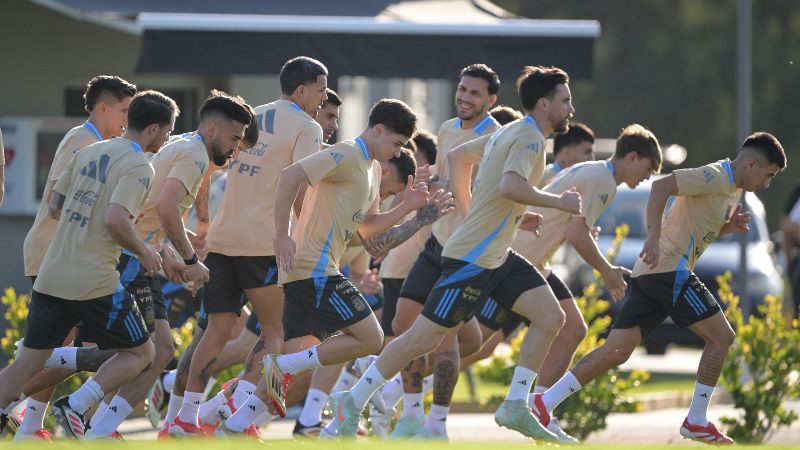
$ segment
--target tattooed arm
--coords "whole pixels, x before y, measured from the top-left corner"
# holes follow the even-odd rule
[[[195,251],[187,235],[181,214],[179,203],[188,193],[182,182],[173,178],[167,178],[156,201],[156,210],[162,227],[165,231],[168,238],[181,259],[185,260],[196,259]],[[199,260],[191,264],[187,264],[184,276],[194,282],[195,289],[208,281],[208,270]]]
[[[51,218],[55,220],[59,220],[61,213],[65,200],[65,195],[55,191],[52,191],[48,205],[48,214]]]
[[[361,239],[366,250],[373,256],[378,257],[386,254],[390,250],[405,242],[423,227],[432,224],[441,217],[452,211],[452,196],[448,193],[440,193],[437,191],[432,197],[428,205],[419,209],[414,217],[384,232],[366,239]]]
[[[210,169],[205,175],[197,194],[194,206],[197,218],[197,222],[196,231],[198,234],[202,234],[206,233],[210,224],[209,206],[208,206],[210,187],[210,175],[212,171]]]

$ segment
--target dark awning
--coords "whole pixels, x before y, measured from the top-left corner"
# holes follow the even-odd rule
[[[505,79],[516,77],[523,65],[553,65],[564,68],[574,79],[591,79],[594,42],[601,32],[597,21],[520,19],[484,0],[337,0],[271,1],[227,0],[223,2],[206,0],[161,1],[143,0],[108,0],[101,2],[86,0],[38,0],[82,12],[82,16],[123,24],[143,36],[137,71],[152,73],[194,73],[215,75],[276,73],[286,60],[296,55],[307,55],[321,60],[333,75],[355,75],[381,77],[451,78],[468,63],[483,62],[494,68]]]

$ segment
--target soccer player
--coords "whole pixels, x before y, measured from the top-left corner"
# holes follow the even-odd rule
[[[573,188],[557,196],[534,188],[539,181],[545,168],[545,135],[564,131],[573,112],[567,74],[558,68],[526,67],[516,83],[526,115],[524,120],[511,123],[493,134],[469,142],[448,153],[450,184],[459,209],[468,214],[442,249],[442,274],[428,298],[421,314],[408,331],[393,340],[351,390],[333,394],[340,436],[354,436],[361,410],[374,392],[411,360],[436,348],[445,336],[472,316],[478,304],[487,296],[502,300],[506,307],[531,320],[533,326],[522,344],[519,359],[507,397],[494,416],[498,424],[537,439],[556,440],[533,416],[527,404],[528,393],[550,345],[564,322],[564,314],[545,280],[529,262],[509,249],[518,227],[534,231],[538,216],[524,212],[527,205],[554,207],[579,215],[581,207],[580,196]],[[471,167],[479,162],[480,166],[470,195]]]
[[[223,166],[238,147],[254,115],[252,108],[239,98],[213,89],[199,111],[200,122],[197,130],[169,143],[151,161],[155,171],[149,198],[137,220],[135,227],[139,236],[144,242],[158,247],[171,245],[177,255],[163,254],[163,267],[169,278],[192,282],[197,287],[208,281],[208,269],[201,263],[183,223],[182,214],[192,206],[210,161],[217,166]],[[135,256],[123,252],[119,268],[123,276],[133,278],[129,285],[134,290],[140,304],[147,304],[145,321],[153,324],[152,332],[156,346],[156,356],[151,368],[140,374],[130,383],[119,390],[100,417],[86,435],[87,439],[107,437],[113,433],[139,401],[143,400],[148,390],[172,358],[175,352],[163,298],[158,280],[143,273]]]
[[[245,404],[220,427],[224,433],[241,432],[253,418],[267,409],[265,401],[271,402],[278,415],[285,416],[284,391],[294,375],[315,368],[339,363],[379,351],[383,343],[383,335],[377,320],[361,294],[339,271],[338,263],[348,241],[358,234],[363,239],[385,231],[410,212],[428,204],[429,196],[425,183],[413,184],[409,175],[402,203],[386,213],[378,213],[380,167],[377,161],[385,161],[397,156],[416,130],[417,119],[412,110],[401,101],[383,99],[370,110],[368,126],[355,140],[342,141],[324,151],[306,158],[283,170],[276,198],[274,246],[278,260],[285,297],[284,322],[287,355],[266,355],[264,362],[265,376],[256,394],[249,397]],[[289,219],[291,205],[302,183],[310,184],[308,204],[303,208],[292,238],[289,234]]]
[[[446,153],[459,145],[479,137],[489,135],[501,127],[489,113],[489,109],[495,104],[500,85],[500,79],[492,69],[482,64],[473,64],[462,69],[454,98],[457,116],[444,122],[438,130],[438,147],[436,165],[436,180],[445,183],[449,180]],[[457,207],[454,213],[434,223],[432,233],[408,274],[400,290],[396,313],[392,324],[394,335],[398,336],[407,331],[420,314],[431,291],[442,272],[441,251],[456,228],[463,220],[467,213]],[[434,354],[434,374],[438,374],[439,384],[435,383],[434,402],[431,412],[430,426],[441,424],[435,434],[444,434],[443,420],[449,410],[450,398],[458,378],[459,341],[473,341],[471,348],[463,348],[465,355],[479,349],[481,337],[477,335],[477,325],[473,320],[469,326],[447,336]],[[423,355],[405,366],[401,374],[403,387],[402,394],[397,388],[397,380],[392,380],[388,385],[384,397],[387,404],[395,405],[398,395],[403,395],[403,412],[392,433],[393,438],[407,438],[421,432],[424,420],[424,411],[422,407],[423,381],[428,363],[428,355]]]
[[[326,88],[326,99],[320,107],[314,119],[322,127],[323,133],[323,147],[326,148],[330,144],[334,134],[338,129],[338,122],[340,115],[340,109],[342,102],[339,96],[333,89]]]
[[[87,334],[102,349],[115,349],[118,353],[101,366],[95,375],[69,396],[58,399],[53,405],[54,413],[62,426],[76,437],[83,437],[84,413],[107,393],[129,382],[153,361],[154,348],[133,297],[122,288],[116,268],[120,251],[124,248],[136,255],[144,269],[151,275],[161,269],[161,260],[157,252],[137,237],[132,222],[145,202],[154,173],[144,152],[157,152],[172,130],[178,109],[173,100],[153,90],[137,93],[130,103],[128,127],[121,138],[101,142],[81,151],[66,167],[52,191],[49,203],[50,216],[59,220],[53,242],[49,248],[34,285],[23,346],[16,360],[0,374],[0,405],[6,406],[17,397],[24,382],[43,366],[53,348],[61,346],[71,329],[80,322]]]
[[[554,136],[553,149],[555,160],[552,164],[547,165],[540,187],[543,187],[548,183],[559,173],[564,169],[581,162],[587,161],[591,161],[595,159],[594,150],[595,137],[593,131],[585,125],[579,122],[571,121],[569,125],[569,129],[566,133]]]
[[[48,205],[53,187],[67,165],[81,149],[93,143],[121,135],[128,123],[128,107],[137,90],[136,86],[116,76],[101,75],[93,78],[88,82],[83,96],[85,109],[90,115],[85,123],[70,130],[61,141],[57,149],[48,174],[42,197],[34,222],[23,243],[23,255],[25,275],[34,281],[39,272],[44,256],[55,233],[58,222],[48,215]],[[24,418],[14,437],[19,440],[28,437],[48,437],[43,425],[45,412],[54,390],[55,381],[62,380],[72,375],[73,371],[63,371],[52,371],[48,375],[54,382],[48,382],[52,387],[35,393],[28,399]]]
[[[653,182],[646,212],[648,234],[632,274],[630,291],[605,343],[582,359],[547,391],[536,395],[532,409],[543,425],[547,425],[552,418],[552,410],[561,402],[600,374],[625,362],[650,331],[669,316],[678,326],[687,327],[706,342],[698,369],[696,386],[688,414],[680,428],[681,436],[708,444],[729,445],[735,443],[707,420],[707,409],[730,346],[734,341],[735,335],[714,297],[692,271],[702,253],[716,238],[730,233],[747,231],[750,215],[742,212],[739,200],[742,192],[767,188],[776,175],[786,167],[786,156],[780,142],[769,133],[757,132],[747,138],[734,161],[726,159],[695,168],[676,170],[669,175]],[[678,197],[664,214],[670,196]]]
[[[522,113],[511,107],[504,105],[499,105],[492,108],[488,113],[502,126],[514,121],[517,120],[523,119],[524,117]]]
[[[257,107],[255,111],[260,131],[257,145],[230,162],[223,202],[210,227],[207,239],[210,251],[204,262],[210,270],[210,281],[204,286],[203,309],[208,315],[208,324],[194,352],[181,410],[169,428],[170,435],[199,435],[198,410],[206,384],[212,372],[218,355],[230,337],[230,330],[236,322],[242,307],[242,293],[249,300],[261,324],[261,336],[246,361],[244,374],[239,380],[233,406],[238,408],[245,397],[254,391],[261,374],[258,363],[265,354],[278,352],[281,347],[283,332],[281,320],[284,301],[276,284],[278,271],[274,255],[272,221],[275,196],[280,170],[305,157],[319,151],[322,140],[322,129],[313,119],[326,96],[328,70],[317,60],[300,56],[287,61],[280,73],[282,95],[279,100]]]
[[[543,216],[538,234],[519,233],[511,247],[532,263],[547,281],[566,316],[565,324],[553,342],[539,372],[533,393],[543,392],[567,371],[576,350],[586,333],[586,325],[571,292],[550,268],[549,259],[567,239],[583,258],[600,273],[613,302],[623,298],[627,285],[623,277],[631,273],[628,269],[612,265],[600,251],[592,235],[592,228],[600,215],[614,199],[618,185],[624,183],[633,188],[660,169],[662,158],[659,143],[654,134],[640,125],[635,124],[624,128],[617,140],[616,149],[610,160],[582,162],[563,170],[543,191],[558,195],[573,186],[582,196],[582,214],[576,215],[554,209],[531,207],[527,211]],[[487,298],[476,314],[481,325],[485,341],[500,329],[513,330],[524,321],[520,316],[497,305],[495,300]],[[578,442],[562,431],[554,419],[546,427],[564,442]],[[529,395],[530,404],[535,396]]]

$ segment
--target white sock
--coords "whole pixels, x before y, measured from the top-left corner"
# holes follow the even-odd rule
[[[307,370],[322,367],[318,357],[317,346],[313,346],[305,350],[291,354],[280,355],[277,357],[277,361],[280,368],[286,372],[292,374],[297,374]]]
[[[706,416],[709,404],[715,388],[714,386],[709,386],[696,382],[693,396],[687,418],[690,424],[703,426],[709,423]]]
[[[203,394],[202,392],[195,392],[185,391],[184,397],[178,417],[184,422],[195,425],[198,425],[198,420],[199,408]]]
[[[403,396],[404,392],[402,382],[402,378],[400,372],[384,385],[381,393],[383,397],[385,405],[389,408],[394,407]]]
[[[569,371],[550,388],[543,393],[542,400],[546,408],[550,412],[569,396],[583,387],[571,371]]]
[[[542,386],[537,384],[537,385],[534,386],[533,393],[544,393],[548,388],[549,387]]]
[[[210,392],[216,384],[217,380],[214,376],[210,377],[207,383],[203,392],[203,396],[201,400],[206,401]]]
[[[434,435],[442,435],[446,429],[446,421],[449,410],[449,406],[444,406],[432,404],[427,418],[424,425],[425,429],[430,433]]]
[[[432,374],[427,376],[423,379],[422,388],[422,392],[423,396],[427,395],[432,389],[433,387],[434,375]]]
[[[77,390],[69,395],[68,400],[69,406],[77,412],[81,414],[85,413],[93,404],[101,400],[105,395],[101,386],[92,379],[94,378],[90,378]]]
[[[252,383],[245,380],[239,380],[236,388],[232,396],[233,400],[234,407],[238,410],[241,406],[247,399],[250,396],[254,393],[257,387],[256,385]]]
[[[18,432],[25,435],[29,435],[35,433],[35,432],[44,428],[44,418],[48,403],[46,402],[40,402],[34,399],[30,398],[27,401],[24,418],[18,430]]]
[[[262,425],[266,422],[274,420],[277,416],[273,415],[267,410],[256,418],[253,423],[257,426],[261,426]]]
[[[27,405],[27,401],[30,399],[23,394],[22,395],[19,400],[11,410],[11,414],[18,416],[22,415],[25,410],[26,412]]]
[[[317,389],[311,388],[308,392],[302,411],[298,419],[299,423],[303,426],[312,426],[321,422],[323,408],[329,395],[329,394]]]
[[[76,362],[78,347],[61,347],[53,349],[51,355],[45,363],[44,368],[62,368],[74,370],[77,369]]]
[[[225,425],[229,428],[236,431],[243,431],[253,423],[255,419],[267,411],[267,406],[255,395],[251,395],[237,411],[226,420]]]
[[[548,388],[541,386],[537,384],[534,388],[533,392],[529,393],[528,398],[528,406],[532,408],[534,407],[535,399],[535,395],[540,393],[544,393]]]
[[[402,417],[413,417],[424,418],[424,414],[423,393],[407,393],[403,395],[403,406]]]
[[[171,424],[178,415],[181,409],[183,397],[173,393],[170,398],[167,411],[164,422],[164,426],[167,427]]]
[[[506,399],[507,400],[527,400],[531,387],[536,376],[536,372],[521,366],[517,366],[515,369],[510,387]]]
[[[133,410],[132,406],[123,398],[119,395],[115,395],[102,416],[98,421],[96,425],[92,427],[92,433],[95,435],[108,435],[116,431],[119,426],[130,414]]]
[[[176,370],[172,370],[163,375],[162,381],[165,392],[171,392],[176,378]]]
[[[109,405],[104,399],[98,406],[91,418],[89,423],[91,428],[94,428],[99,420],[102,416]]]
[[[198,411],[198,416],[201,421],[206,424],[215,424],[219,421],[217,412],[219,407],[225,404],[228,399],[224,396],[224,391],[220,391],[219,393],[209,400],[201,404]]]
[[[338,392],[350,389],[357,380],[358,378],[347,370],[343,370],[336,383],[334,387],[332,392]]]
[[[367,370],[362,377],[358,380],[350,391],[356,407],[363,409],[375,391],[381,388],[386,381],[384,377],[380,372],[374,362]]]
[[[23,403],[28,397],[24,393],[20,393],[20,397],[17,399],[12,401],[3,409],[2,413],[8,415],[12,414],[17,415],[21,414],[19,408],[23,408]]]

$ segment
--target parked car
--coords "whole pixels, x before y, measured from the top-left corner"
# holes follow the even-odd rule
[[[751,212],[750,230],[747,234],[747,249],[749,302],[741,301],[742,305],[751,305],[750,314],[755,313],[758,305],[763,304],[765,295],[783,295],[784,286],[774,247],[768,234],[764,205],[754,193],[746,193],[745,209]],[[599,218],[597,224],[602,228],[598,242],[601,249],[605,252],[613,240],[616,227],[621,224],[628,224],[630,231],[620,250],[615,263],[625,267],[632,268],[640,253],[646,236],[646,206],[652,183],[648,180],[633,190],[624,185],[620,187],[614,200]],[[728,271],[732,273],[732,286],[734,293],[738,293],[740,285],[736,282],[741,279],[739,263],[741,253],[738,233],[720,237],[707,248],[696,264],[695,274],[717,298],[718,284],[715,277]],[[665,323],[655,329],[645,342],[648,353],[664,353],[668,344],[695,345],[702,346],[702,340],[692,332],[678,327],[668,318]],[[583,287],[593,281],[592,271],[573,248],[567,245],[563,253],[563,263],[568,274],[567,282],[573,292],[580,293]],[[612,305],[609,312],[615,318],[624,301]]]

